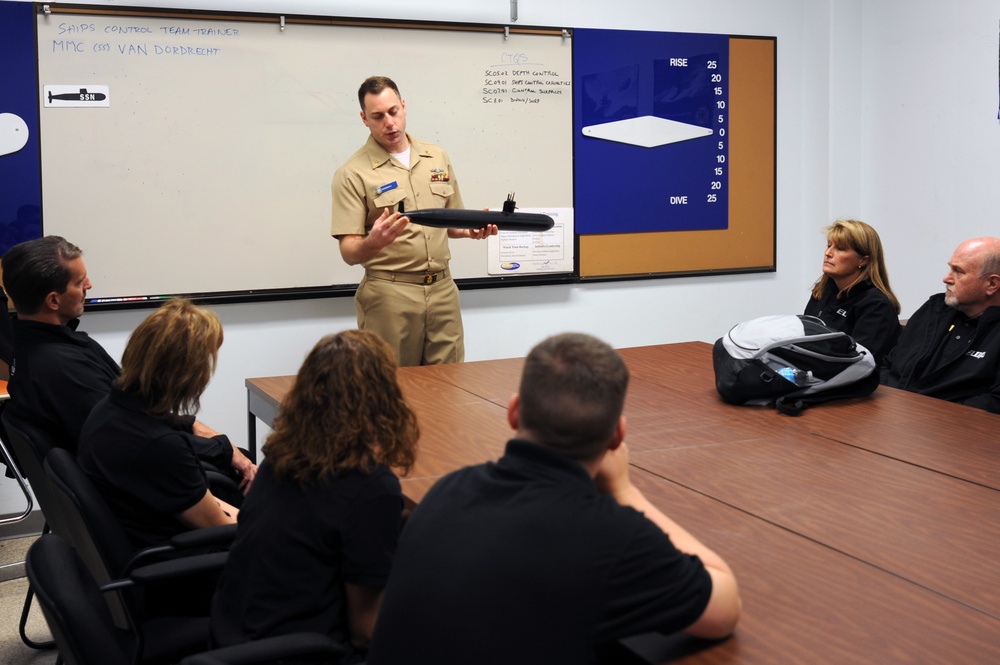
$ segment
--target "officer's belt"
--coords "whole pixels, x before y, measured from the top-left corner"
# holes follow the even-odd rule
[[[438,281],[445,279],[450,275],[449,270],[445,269],[437,272],[424,272],[420,273],[408,272],[401,272],[374,270],[366,270],[366,275],[371,278],[395,282],[414,284],[431,285]]]

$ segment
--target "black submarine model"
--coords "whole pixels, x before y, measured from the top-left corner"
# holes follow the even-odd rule
[[[545,232],[554,227],[554,221],[551,216],[539,213],[523,213],[515,211],[516,205],[511,192],[504,202],[501,211],[474,210],[445,208],[425,209],[405,212],[400,202],[399,211],[407,216],[411,222],[423,225],[443,228],[476,229],[483,228],[491,224],[496,225],[499,230],[512,231]]]

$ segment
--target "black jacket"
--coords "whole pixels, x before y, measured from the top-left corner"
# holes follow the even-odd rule
[[[977,320],[975,332],[950,353],[936,361],[938,349],[945,343],[952,325],[965,319],[964,315],[944,303],[944,294],[935,294],[909,319],[894,350],[888,355],[881,371],[881,384],[968,405],[995,413],[1000,413],[1000,306],[989,307]]]
[[[881,364],[887,353],[895,346],[900,334],[900,327],[898,315],[888,297],[867,280],[853,286],[843,298],[837,299],[838,290],[834,281],[829,279],[821,299],[810,298],[805,308],[805,314],[819,317],[829,327],[846,333],[872,353],[877,364]]]

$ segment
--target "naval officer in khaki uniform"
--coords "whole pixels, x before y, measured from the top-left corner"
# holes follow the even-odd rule
[[[443,229],[411,223],[402,211],[430,208],[463,208],[461,194],[447,153],[438,146],[413,139],[406,132],[406,105],[392,79],[378,76],[367,78],[358,90],[362,121],[371,133],[366,143],[336,171],[332,185],[332,235],[338,239],[342,258],[350,265],[362,264],[366,270],[355,296],[359,328],[374,331],[396,349],[400,366],[462,362],[464,358],[464,339],[458,292],[449,270],[450,251],[447,238],[483,238],[498,233],[496,225],[481,229]]]

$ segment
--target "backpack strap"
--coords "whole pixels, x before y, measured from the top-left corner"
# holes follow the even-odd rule
[[[799,416],[809,404],[809,399],[802,397],[783,396],[776,399],[775,406],[779,412],[789,416]]]

